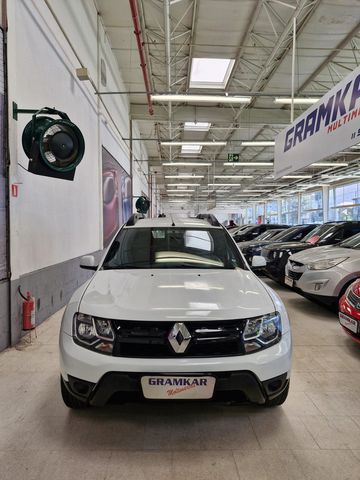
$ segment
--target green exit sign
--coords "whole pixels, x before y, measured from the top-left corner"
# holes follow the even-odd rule
[[[235,153],[228,153],[228,162],[238,162],[240,158],[239,154]]]

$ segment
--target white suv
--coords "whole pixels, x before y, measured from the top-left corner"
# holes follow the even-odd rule
[[[120,229],[98,266],[92,256],[82,257],[82,267],[97,270],[91,279],[75,292],[64,313],[60,335],[61,388],[64,403],[71,408],[82,408],[90,405],[101,406],[110,401],[124,401],[140,399],[204,399],[248,401],[269,406],[281,405],[285,400],[289,389],[292,344],[288,317],[281,299],[252,272],[227,230],[213,216],[207,219],[140,219],[135,215]],[[262,266],[262,257],[253,257],[253,266]]]

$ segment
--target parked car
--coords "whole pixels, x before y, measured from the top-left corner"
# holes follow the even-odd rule
[[[357,280],[349,286],[344,294],[341,298],[339,302],[339,321],[345,332],[353,338],[356,342],[360,343],[360,280]]]
[[[235,228],[228,229],[229,232],[233,237],[240,232],[245,230],[249,228],[251,226],[253,226],[253,224],[247,224],[239,226],[238,226]]]
[[[324,247],[318,247],[314,249],[303,251],[290,256],[285,271],[285,284],[298,289],[303,293],[329,304],[337,305],[340,297],[342,296],[348,285],[356,279],[360,277],[360,233],[342,242],[338,246]]]
[[[273,229],[285,229],[290,227],[288,225],[276,224],[258,224],[256,225],[251,225],[247,228],[233,235],[233,237],[236,243],[253,240],[257,238],[261,234],[266,231]]]
[[[303,250],[320,246],[332,245],[337,244],[346,239],[360,232],[360,222],[354,221],[344,221],[340,222],[328,222],[319,226],[314,229],[305,237],[299,242],[289,242],[278,244],[270,244],[262,249],[261,254],[266,259],[266,264],[265,273],[278,282],[284,283],[285,277],[285,267],[289,257],[293,254]]]
[[[266,245],[282,242],[295,241],[299,241],[316,226],[312,224],[313,225],[304,225],[294,226],[287,229],[281,229],[269,230],[265,232],[258,237],[253,241],[243,242],[239,244],[242,252],[248,262],[251,262],[252,256],[261,254],[261,249]]]
[[[82,257],[81,266],[95,271],[93,277],[75,292],[66,308],[61,324],[60,345],[61,392],[65,404],[71,408],[84,408],[90,405],[105,405],[109,400],[148,399],[184,400],[201,399],[221,399],[244,400],[268,406],[280,405],[285,401],[289,388],[292,347],[289,320],[281,299],[251,271],[227,230],[215,220],[159,218],[153,219],[139,219],[139,215],[130,218],[117,234],[98,265],[93,256]],[[264,265],[263,257],[253,257],[252,267]]]

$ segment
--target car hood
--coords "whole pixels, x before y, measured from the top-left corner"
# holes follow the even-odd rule
[[[237,246],[241,249],[248,248],[260,247],[270,242],[265,241],[257,241],[259,242],[253,241],[247,241],[243,242],[239,242]]]
[[[84,293],[79,308],[80,312],[91,315],[105,318],[135,320],[164,321],[172,320],[176,321],[210,319],[232,319],[252,317],[273,312],[275,307],[271,298],[258,278],[250,271],[238,269],[217,271],[181,270],[176,271],[136,269],[132,270],[101,270],[96,273]]]
[[[305,242],[282,242],[278,243],[272,243],[264,247],[267,249],[273,251],[277,251],[290,250],[292,251],[308,249],[313,247],[313,245]]]
[[[337,258],[338,257],[347,257],[360,258],[360,251],[358,250],[333,246],[325,246],[321,247],[317,247],[309,251],[302,251],[290,256],[289,259],[301,263],[306,264],[320,260]]]

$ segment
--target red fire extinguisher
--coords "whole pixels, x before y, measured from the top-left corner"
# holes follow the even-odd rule
[[[35,328],[35,298],[31,296],[30,292],[27,292],[27,294],[26,299],[24,296],[23,305],[23,330],[31,330]]]

